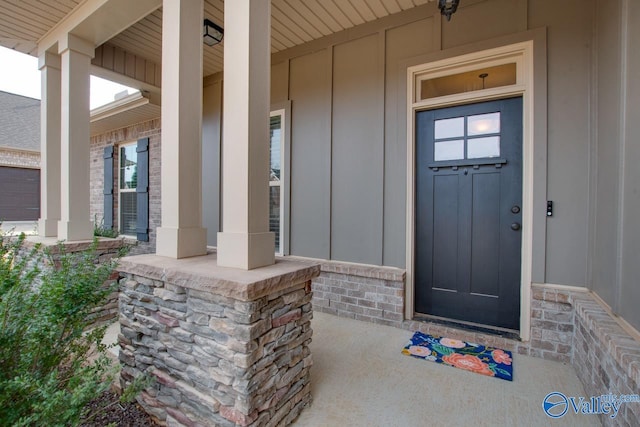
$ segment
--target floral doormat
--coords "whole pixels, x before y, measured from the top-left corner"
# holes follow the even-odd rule
[[[403,354],[455,367],[484,375],[512,381],[513,377],[512,352],[493,347],[484,346],[455,339],[433,336],[416,331],[409,343],[402,350]]]

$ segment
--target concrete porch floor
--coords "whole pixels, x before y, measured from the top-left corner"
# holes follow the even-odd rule
[[[600,420],[595,415],[576,415],[570,410],[561,419],[550,419],[542,409],[542,401],[549,392],[558,391],[568,396],[592,396],[582,388],[572,366],[522,355],[514,355],[514,381],[510,382],[473,373],[403,355],[401,351],[413,333],[403,330],[314,312],[312,323],[314,333],[311,347],[314,363],[311,372],[312,405],[304,410],[294,425],[303,427],[324,426],[419,426],[442,425],[507,426],[600,426]]]
[[[293,425],[304,427],[349,426],[385,427],[392,426],[465,425],[484,426],[601,426],[599,418],[593,415],[575,415],[571,409],[561,419],[551,419],[542,411],[542,401],[549,392],[558,391],[568,396],[590,397],[589,390],[585,391],[572,366],[556,362],[514,354],[514,381],[510,382],[473,373],[402,355],[401,350],[413,333],[403,330],[315,312],[312,322],[314,333],[311,346],[314,363],[311,372],[312,405],[304,410]],[[118,323],[110,326],[105,342],[117,342]]]

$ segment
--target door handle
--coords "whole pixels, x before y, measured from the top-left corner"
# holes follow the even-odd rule
[[[511,229],[515,231],[516,231],[520,230],[521,226],[520,223],[515,222],[511,224]]]

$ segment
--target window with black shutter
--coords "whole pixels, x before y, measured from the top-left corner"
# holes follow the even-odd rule
[[[105,229],[113,229],[113,206],[114,196],[113,192],[114,190],[113,181],[114,183],[113,174],[114,166],[113,162],[114,158],[114,146],[109,146],[104,148],[104,152],[103,156],[104,162],[104,176],[103,197],[104,203],[103,224],[102,224]]]
[[[119,226],[120,233],[124,235],[136,236],[139,241],[149,241],[148,219],[149,215],[148,209],[149,155],[149,138],[143,138],[134,143],[120,145],[119,150]]]
[[[136,230],[137,240],[145,242],[149,240],[149,137],[138,140],[136,149],[137,155],[137,168],[138,176],[136,189],[137,205],[137,215]]]

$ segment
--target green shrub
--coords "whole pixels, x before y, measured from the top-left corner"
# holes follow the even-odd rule
[[[60,254],[54,257],[37,246],[29,251],[23,247],[24,233],[16,239],[0,238],[0,425],[30,426],[35,425],[74,425],[78,423],[86,404],[110,386],[114,374],[102,342],[106,327],[88,330],[90,310],[101,305],[117,285],[105,285],[117,263],[117,259],[101,264],[96,263],[97,238],[88,251],[77,254],[65,254],[63,245],[59,246]],[[42,268],[44,261],[57,268]]]
[[[93,233],[95,237],[101,237],[116,238],[119,236],[119,232],[112,228],[108,228],[104,226],[104,218],[99,223],[97,220],[97,215],[94,215],[94,233]]]

